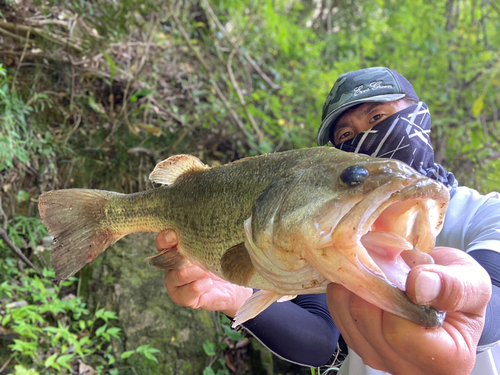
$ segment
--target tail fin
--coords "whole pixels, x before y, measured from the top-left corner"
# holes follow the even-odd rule
[[[51,262],[55,272],[57,280],[64,280],[75,274],[85,265],[93,260],[108,247],[126,234],[113,232],[106,219],[106,210],[109,200],[122,194],[96,190],[74,189],[46,192],[39,197],[39,210],[42,222],[54,238],[54,247],[51,257]]]

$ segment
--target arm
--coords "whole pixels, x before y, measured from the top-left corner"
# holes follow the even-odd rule
[[[339,335],[339,331],[335,326],[327,308],[325,294],[321,295],[306,295],[297,297],[294,301],[275,303],[255,318],[243,324],[243,328],[255,336],[258,340],[275,354],[289,361],[309,366],[324,366],[334,353]],[[211,311],[221,311],[230,317],[234,317],[236,312],[253,293],[252,289],[232,284],[210,274],[195,266],[191,265],[180,270],[166,271],[164,282],[172,300],[183,307],[199,308]],[[163,249],[171,249],[176,252],[177,240],[173,232],[162,232],[157,237],[155,244],[158,250]]]
[[[470,220],[464,239],[464,244],[468,254],[476,260],[488,273],[491,279],[492,287],[492,297],[487,307],[485,326],[479,342],[478,352],[484,350],[492,344],[500,340],[500,296],[500,197],[498,193],[491,193],[484,198],[487,198],[478,208]]]
[[[485,326],[480,339],[478,350],[487,349],[489,345],[496,343],[500,340],[500,314],[498,313],[500,310],[500,253],[489,250],[474,250],[469,253],[488,273],[492,282],[492,296],[487,306]]]
[[[317,367],[325,365],[335,351],[340,332],[335,326],[328,310],[325,294],[299,296],[293,301],[274,303],[255,318],[243,324],[243,328],[248,331],[276,355],[289,361],[303,365]]]

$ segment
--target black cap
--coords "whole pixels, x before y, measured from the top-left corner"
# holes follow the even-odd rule
[[[388,68],[382,67],[374,67],[365,69],[354,71],[341,75],[334,84],[327,98],[323,108],[322,119],[322,123],[319,129],[317,137],[317,144],[321,147],[329,142],[330,128],[343,113],[350,108],[361,103],[374,102],[395,101],[405,97],[418,103],[419,100],[410,82],[397,72]]]

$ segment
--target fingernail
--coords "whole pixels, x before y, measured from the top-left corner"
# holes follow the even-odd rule
[[[423,304],[428,303],[434,301],[440,293],[441,285],[441,280],[440,275],[432,272],[421,272],[417,277],[415,285],[415,296],[418,304]]]
[[[167,232],[165,235],[165,240],[169,243],[175,243],[177,240],[176,234],[173,232]]]

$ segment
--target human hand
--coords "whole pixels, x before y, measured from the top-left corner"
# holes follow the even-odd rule
[[[388,372],[394,375],[460,375],[470,374],[475,362],[476,348],[484,326],[486,307],[491,295],[491,281],[486,271],[471,257],[462,251],[445,247],[437,247],[431,254],[436,264],[418,265],[410,271],[406,284],[407,294],[413,302],[423,305],[431,305],[436,308],[447,312],[443,326],[436,329],[426,329],[405,319],[384,311],[365,301],[340,285],[331,283],[327,290],[327,301],[331,315],[349,347],[363,359],[364,363],[376,369]]]
[[[237,311],[243,304],[253,293],[252,289],[230,283],[212,274],[207,272],[196,266],[189,263],[186,267],[178,270],[166,270],[165,273],[164,283],[169,293],[172,300],[179,305],[195,309],[199,308],[210,311],[221,311],[230,317],[234,317]],[[169,249],[172,251],[177,251],[176,247],[178,242],[175,232],[167,230],[159,233],[155,241],[155,245],[158,250]]]

